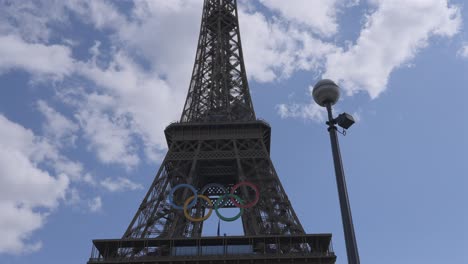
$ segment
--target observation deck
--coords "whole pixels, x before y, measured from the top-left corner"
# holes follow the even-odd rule
[[[322,264],[335,263],[336,257],[331,246],[331,234],[308,234],[304,235],[291,235],[225,236],[194,238],[166,239],[161,238],[143,239],[115,239],[93,240],[94,245],[88,264],[120,264],[124,263],[143,264],[175,264],[179,263],[190,264],[234,263],[238,264],[245,263],[318,263]]]

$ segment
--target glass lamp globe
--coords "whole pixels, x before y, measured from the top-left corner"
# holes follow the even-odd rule
[[[319,105],[325,108],[327,104],[329,104],[334,105],[338,100],[340,96],[340,90],[338,85],[336,84],[331,80],[327,79],[323,79],[316,83],[313,89],[312,94],[313,97],[315,102]]]

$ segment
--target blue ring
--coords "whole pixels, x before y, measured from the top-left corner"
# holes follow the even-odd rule
[[[172,207],[179,210],[184,210],[183,206],[179,206],[175,204],[173,199],[174,193],[177,189],[179,189],[183,187],[186,187],[190,189],[193,193],[196,198],[197,196],[197,190],[192,185],[188,184],[179,184],[172,189],[169,195],[169,202]],[[196,205],[197,199],[193,199],[193,201],[186,207],[189,209]]]

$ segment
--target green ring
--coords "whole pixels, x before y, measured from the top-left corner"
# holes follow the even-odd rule
[[[223,194],[225,195],[219,197],[216,201],[214,205],[214,208],[217,215],[220,219],[227,222],[231,222],[236,220],[241,217],[242,213],[243,215],[244,209],[239,207],[240,211],[236,216],[232,217],[225,217],[220,214],[218,210],[220,206],[222,206],[230,199],[224,199],[227,198],[233,198],[239,201],[239,202],[242,206],[244,203],[242,199],[238,196],[230,193],[226,194]]]

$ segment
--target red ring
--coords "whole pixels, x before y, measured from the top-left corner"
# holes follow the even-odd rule
[[[256,194],[255,199],[251,202],[244,205],[243,205],[239,203],[232,197],[231,196],[231,201],[236,207],[241,208],[250,208],[254,206],[258,202],[260,197],[260,193],[258,187],[254,184],[250,182],[246,181],[242,182],[241,182],[233,186],[233,187],[231,190],[231,194],[234,194],[235,190],[241,186],[244,185],[248,186],[255,190]]]

